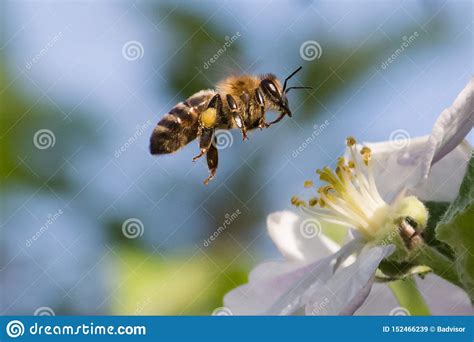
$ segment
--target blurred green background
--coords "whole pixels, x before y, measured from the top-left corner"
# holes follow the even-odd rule
[[[5,1],[0,4],[0,310],[1,314],[28,314],[49,309],[56,314],[210,314],[221,305],[224,293],[245,282],[250,268],[265,259],[278,258],[278,253],[266,236],[265,217],[273,211],[287,209],[292,195],[303,194],[303,180],[314,177],[314,169],[332,163],[342,152],[346,135],[369,141],[388,140],[394,131],[402,129],[412,137],[429,133],[434,120],[464,86],[473,72],[472,5],[470,1],[226,1],[53,2]],[[249,141],[242,142],[240,132],[234,131],[232,145],[220,151],[220,166],[216,178],[206,187],[201,182],[208,174],[204,160],[192,164],[191,159],[199,151],[196,141],[172,156],[151,157],[148,152],[148,139],[158,119],[176,103],[232,73],[274,73],[282,78],[301,64],[303,69],[290,84],[312,86],[314,90],[290,93],[289,100],[294,116],[267,130],[251,132]],[[303,45],[315,41],[316,55],[304,55]]]

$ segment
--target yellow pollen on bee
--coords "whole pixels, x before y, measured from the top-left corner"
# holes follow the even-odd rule
[[[203,111],[200,117],[200,120],[203,126],[207,128],[212,128],[215,124],[217,120],[217,112],[215,108],[208,108],[204,111]]]

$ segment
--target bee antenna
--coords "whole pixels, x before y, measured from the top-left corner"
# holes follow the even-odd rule
[[[287,82],[290,78],[291,78],[298,72],[302,69],[302,66],[299,67],[287,77],[286,78],[284,81],[283,90],[285,93]]]
[[[289,87],[288,89],[286,89],[285,93],[287,93],[292,89],[313,89],[312,87],[304,86],[297,86],[293,87]]]

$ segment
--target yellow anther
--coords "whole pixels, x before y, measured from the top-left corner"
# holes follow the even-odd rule
[[[304,201],[300,201],[295,205],[298,207],[306,207],[306,202]]]
[[[304,187],[307,188],[309,188],[313,186],[313,184],[314,186],[313,181],[309,180],[306,180],[304,183]]]
[[[326,195],[330,194],[330,193],[335,191],[334,187],[330,185],[326,185],[321,187],[319,192],[322,193],[324,193]]]
[[[299,199],[297,196],[292,196],[291,199],[291,203],[292,205],[296,205],[298,203]]]
[[[297,207],[304,206],[306,206],[306,203],[298,198],[297,196],[293,196],[291,199],[291,204]]]
[[[349,161],[347,167],[348,165],[349,169],[353,169],[355,168],[355,164],[354,161],[351,160]]]
[[[354,137],[350,136],[346,138],[346,142],[347,146],[351,147],[355,145],[356,143],[356,141]]]
[[[360,154],[361,154],[365,164],[368,165],[368,163],[371,158],[371,149],[369,147],[365,147],[365,146],[361,149]]]
[[[309,205],[312,207],[316,206],[318,203],[318,198],[311,198],[309,201]]]

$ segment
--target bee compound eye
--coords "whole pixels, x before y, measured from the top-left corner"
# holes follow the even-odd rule
[[[226,98],[227,102],[231,110],[237,110],[238,107],[236,102],[232,95],[228,94],[227,93]]]
[[[279,99],[281,96],[276,86],[271,80],[265,79],[261,81],[261,83],[262,89],[271,97],[275,99]]]

